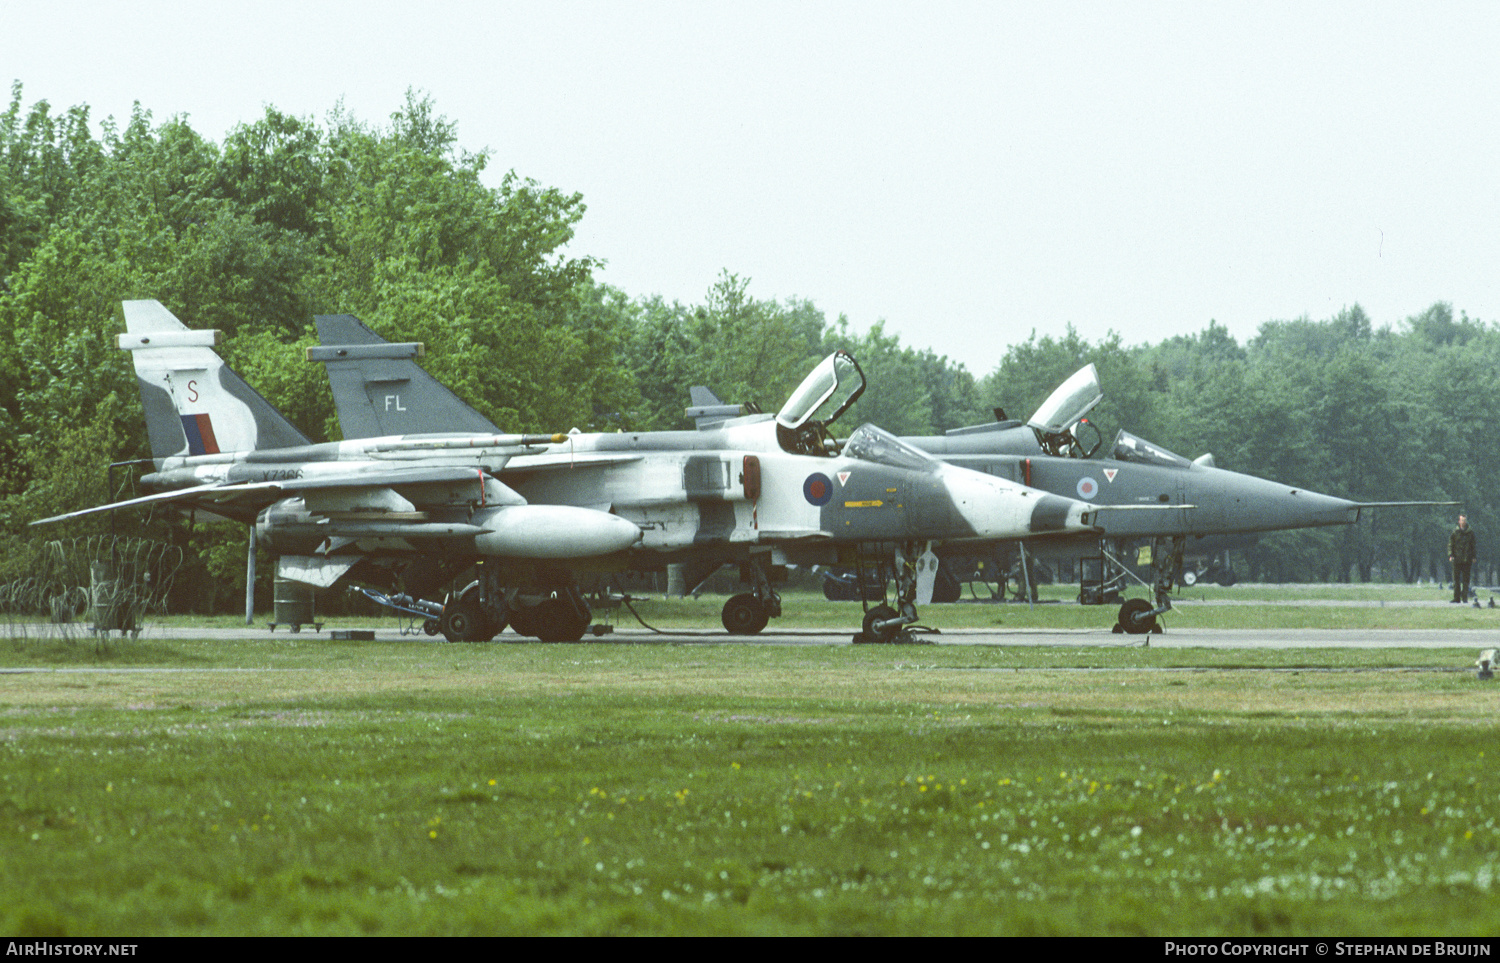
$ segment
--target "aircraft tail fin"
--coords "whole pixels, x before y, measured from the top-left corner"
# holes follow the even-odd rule
[[[421,343],[389,343],[353,315],[320,315],[315,318],[322,346],[308,349],[308,360],[323,362],[327,367],[339,421],[346,440],[410,434],[449,433],[499,434],[499,429],[415,363],[425,352]]]
[[[120,348],[131,351],[141,393],[153,459],[307,445],[310,441],[269,403],[225,364],[214,350],[220,333],[213,330],[190,330],[157,300],[122,301],[117,311],[127,330],[118,339]]]

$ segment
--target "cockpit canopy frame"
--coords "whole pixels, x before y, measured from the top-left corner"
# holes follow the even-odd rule
[[[934,456],[906,442],[887,431],[867,422],[851,433],[844,445],[843,454],[848,457],[896,468],[933,474],[938,471],[940,463]]]
[[[1035,433],[1042,448],[1050,454],[1077,457],[1089,457],[1098,449],[1101,439],[1097,430],[1084,417],[1104,398],[1096,367],[1091,363],[1079,369],[1054,390],[1032,415],[1027,424]]]
[[[862,370],[851,354],[841,349],[832,353],[816,366],[793,392],[776,416],[777,433],[782,449],[796,453],[830,455],[836,447],[826,429],[850,408],[864,392],[866,384]],[[830,411],[829,415],[820,419],[815,416],[824,411]]]

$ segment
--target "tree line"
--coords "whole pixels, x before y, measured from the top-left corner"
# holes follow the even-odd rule
[[[340,438],[324,371],[303,359],[316,313],[353,313],[391,340],[426,342],[431,372],[507,431],[686,429],[687,387],[705,383],[724,399],[775,411],[812,364],[838,346],[856,354],[870,382],[848,425],[870,420],[900,434],[927,434],[988,420],[997,405],[1022,418],[1077,366],[1097,363],[1107,397],[1092,417],[1107,441],[1122,427],[1190,457],[1211,450],[1219,466],[1358,500],[1458,499],[1480,531],[1481,579],[1494,582],[1494,554],[1485,527],[1496,501],[1497,453],[1484,443],[1500,365],[1500,330],[1439,304],[1389,327],[1376,327],[1357,305],[1325,320],[1269,321],[1243,346],[1218,325],[1156,344],[1126,345],[1117,333],[1092,344],[1072,330],[1032,336],[981,375],[874,327],[856,332],[842,316],[831,321],[810,300],[759,300],[748,279],[725,270],[695,305],[624,292],[595,280],[599,258],[567,249],[586,210],[583,197],[509,172],[491,177],[491,154],[461,148],[456,126],[415,92],[381,124],[334,109],[321,123],[270,109],[214,143],[179,116],[159,121],[138,104],[126,120],[95,123],[84,104],[56,112],[44,99],[27,104],[18,82],[0,122],[0,583],[26,569],[44,538],[28,521],[129,495],[126,472],[109,473],[109,463],[149,456],[133,369],[115,345],[117,302],[134,298],[158,299],[191,327],[221,329],[225,360],[314,440]],[[1441,577],[1453,511],[1386,511],[1351,529],[1278,535],[1244,551],[1242,576],[1274,581]],[[177,605],[233,611],[241,605],[245,533],[228,529],[190,540],[182,523],[155,517],[151,531],[185,549]],[[71,536],[110,530],[110,518],[94,515],[58,529]]]

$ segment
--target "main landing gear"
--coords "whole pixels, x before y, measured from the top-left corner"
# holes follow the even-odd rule
[[[459,592],[450,596],[437,620],[437,628],[449,642],[477,642],[491,640],[509,625],[518,635],[534,637],[543,642],[578,642],[591,628],[592,613],[586,598],[572,578],[554,577],[540,579],[536,584],[520,589],[499,585],[498,573],[488,571],[481,562],[479,577]]]
[[[741,567],[741,579],[751,585],[752,591],[735,595],[726,602],[721,613],[721,621],[730,635],[756,635],[765,628],[771,618],[781,616],[781,597],[772,588],[763,560],[753,558]]]

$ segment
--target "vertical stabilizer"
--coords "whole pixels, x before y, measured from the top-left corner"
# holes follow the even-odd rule
[[[307,445],[309,440],[268,402],[225,364],[214,350],[219,332],[189,330],[157,300],[122,301],[118,311],[128,333],[119,336],[119,347],[131,351],[140,389],[153,458],[210,454]]]
[[[686,409],[686,416],[694,420],[697,430],[710,430],[722,426],[725,421],[745,414],[744,405],[726,405],[706,386],[696,385],[689,388],[691,406]]]
[[[353,315],[320,315],[315,318],[322,347],[308,349],[308,360],[323,362],[327,367],[340,426],[346,440],[396,435],[443,433],[499,434],[500,430],[414,362],[425,353],[420,343],[389,343]]]

